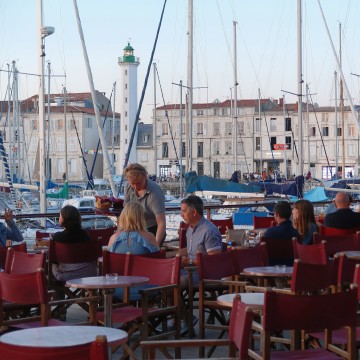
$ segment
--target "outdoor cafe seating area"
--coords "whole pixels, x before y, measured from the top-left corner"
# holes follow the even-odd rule
[[[90,246],[84,247],[84,243],[60,244],[50,240],[48,249],[35,251],[22,244],[0,248],[0,358],[45,359],[71,358],[82,359],[128,358],[133,359],[180,358],[295,359],[305,358],[322,359],[357,359],[360,336],[358,317],[360,294],[360,237],[359,233],[339,233],[327,228],[316,234],[312,245],[301,245],[296,238],[287,241],[266,239],[255,235],[273,224],[273,220],[260,222],[253,231],[237,231],[228,219],[226,224],[217,223],[222,229],[224,245],[221,253],[214,255],[197,254],[197,265],[185,266],[189,274],[189,286],[185,290],[180,288],[181,256],[169,257],[171,252],[186,245],[186,226],[181,224],[179,230],[179,242],[150,255],[138,255],[110,253],[103,246],[106,239],[99,241],[94,237]],[[52,276],[52,264],[57,262],[76,263],[85,261],[97,261],[99,275],[60,282]],[[179,306],[183,303],[187,311],[188,327],[184,333],[181,328]],[[71,322],[65,317],[77,308],[84,315],[78,323]],[[194,314],[199,323],[194,327]],[[194,283],[196,270],[199,282]]]

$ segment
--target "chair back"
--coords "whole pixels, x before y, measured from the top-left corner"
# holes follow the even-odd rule
[[[233,265],[235,270],[235,274],[240,274],[245,268],[252,267],[267,266],[268,262],[266,248],[266,244],[262,242],[259,246],[246,248],[238,248],[231,250],[231,254]]]
[[[189,225],[182,221],[181,220],[180,224],[178,232],[179,232],[179,248],[186,248],[187,246],[187,244],[186,233],[189,226]]]
[[[262,237],[261,241],[265,243],[267,252],[268,261],[269,265],[285,264],[286,265],[292,266],[294,258],[292,239],[277,239]]]
[[[45,267],[46,255],[44,251],[39,254],[27,254],[29,253],[15,251],[15,250],[9,246],[5,266],[5,272],[13,274],[20,274],[31,273],[35,272],[39,269],[44,269]]]
[[[297,238],[292,238],[293,245],[294,259],[300,259],[302,263],[317,264],[322,265],[329,263],[329,258],[327,252],[326,245],[326,241],[324,240],[317,244],[305,245],[298,242]]]
[[[360,241],[359,234],[351,234],[335,235],[333,236],[316,233],[313,234],[313,240],[314,244],[319,244],[322,240],[326,240],[326,247],[328,255],[332,257],[337,253],[343,251],[356,251],[360,250]]]
[[[353,234],[358,233],[356,232],[360,230],[360,227],[353,228],[347,229],[341,229],[323,226],[321,226],[320,229],[320,233],[324,235],[328,235],[333,236],[342,235]]]
[[[151,258],[137,255],[127,254],[126,253],[125,276],[141,276],[149,278],[149,284],[153,285],[162,286],[174,284],[179,284],[180,278],[181,257],[177,256],[173,258]]]
[[[268,291],[265,293],[264,302],[263,327],[265,331],[290,330],[319,329],[327,329],[332,330],[347,326],[356,327],[357,297],[357,290],[349,290],[351,291],[320,295],[311,295],[307,296],[279,293]]]
[[[224,219],[210,219],[210,220],[219,230],[221,234],[221,235],[225,235],[227,230],[229,229],[233,229],[234,227],[233,220],[230,216],[230,218]]]
[[[337,285],[339,290],[349,286],[353,281],[354,279],[354,275],[356,267],[356,265],[360,263],[360,259],[356,259],[347,257],[345,254],[341,253],[336,255],[335,256],[334,260],[337,265]]]
[[[200,281],[205,279],[218,280],[226,277],[230,277],[237,274],[232,260],[232,251],[229,251],[211,255],[204,254],[200,252],[197,253],[197,260],[199,279]]]
[[[234,297],[229,326],[229,339],[231,343],[233,343],[239,352],[239,358],[244,360],[249,359],[248,353],[248,349],[250,344],[250,339],[251,333],[252,323],[254,316],[254,312],[241,301],[238,295]]]
[[[254,216],[253,219],[254,229],[264,228],[268,228],[272,226],[273,226],[273,222],[275,222],[275,218],[272,216],[267,216],[263,217],[259,216]]]
[[[101,243],[96,240],[72,243],[64,243],[55,241],[50,238],[49,247],[49,253],[48,251],[49,262],[53,262],[56,261],[60,263],[77,263],[97,261],[97,260],[102,254],[102,248]]]
[[[61,347],[43,347],[39,348],[35,347],[19,345],[13,345],[4,343],[0,343],[0,358],[5,359],[39,360],[46,360],[50,359],[55,360],[71,359],[84,360],[106,360],[109,358],[108,351],[108,345],[106,337],[102,335],[96,337],[95,341],[86,344]]]
[[[293,263],[293,271],[291,283],[291,292],[298,294],[305,294],[312,293],[317,294],[327,290],[333,285],[334,286],[332,273],[333,269],[331,264],[315,264],[305,263],[297,259]]]
[[[101,243],[101,246],[107,246],[109,242],[110,237],[112,236],[117,229],[115,226],[114,227],[97,229],[86,229],[86,231],[89,235],[92,240],[97,241]]]
[[[353,283],[357,285],[358,295],[358,299],[360,302],[360,264],[356,264],[355,268],[354,275]]]
[[[6,259],[7,255],[7,251],[9,247],[1,246],[0,247],[0,268],[3,269],[5,268]],[[26,242],[24,242],[16,245],[12,245],[11,248],[13,248],[15,251],[27,253],[27,246]]]

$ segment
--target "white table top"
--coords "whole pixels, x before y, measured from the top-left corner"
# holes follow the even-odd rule
[[[277,267],[275,266],[266,266],[264,267],[256,267],[246,268],[243,270],[243,274],[246,275],[258,276],[263,277],[292,277],[293,267],[287,266],[283,268],[277,269]]]
[[[254,293],[238,293],[228,294],[222,295],[217,298],[217,303],[221,305],[232,307],[233,303],[233,300],[236,295],[239,295],[242,302],[249,306],[253,308],[262,309],[262,308],[264,304],[264,293],[256,292]]]
[[[108,327],[92,326],[51,326],[49,327],[41,327],[14,331],[3,335],[0,338],[0,342],[21,346],[42,347],[62,347],[86,344],[95,340],[96,336],[101,335],[106,335],[108,343],[118,342],[120,344],[126,343],[128,339],[128,335],[125,331]]]
[[[133,276],[118,276],[115,278],[110,279],[105,276],[97,276],[95,277],[88,277],[69,280],[66,282],[66,286],[73,288],[94,289],[110,289],[133,286],[138,286],[143,285],[149,282],[149,279],[145,277]]]

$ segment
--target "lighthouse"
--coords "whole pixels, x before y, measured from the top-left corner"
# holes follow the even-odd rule
[[[118,63],[120,66],[120,77],[121,81],[120,94],[120,111],[121,115],[120,138],[120,158],[118,163],[120,164],[120,174],[122,174],[126,156],[129,151],[130,151],[129,158],[129,163],[137,162],[136,150],[137,136],[137,128],[135,134],[135,135],[131,149],[129,150],[130,139],[134,128],[137,109],[137,70],[139,63],[139,58],[134,57],[134,49],[129,42],[123,50],[124,51],[123,56],[118,58]]]

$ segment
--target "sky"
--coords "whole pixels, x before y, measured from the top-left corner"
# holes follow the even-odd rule
[[[297,94],[297,0],[194,0],[194,103],[230,100],[234,81],[233,69],[234,57],[234,31],[233,20],[237,22],[236,30],[238,99],[258,99],[258,88],[262,98],[279,98],[283,96],[283,90]],[[96,89],[110,96],[115,81],[118,85],[115,95],[115,110],[119,109],[120,89],[120,71],[117,58],[123,55],[123,49],[130,40],[136,57],[141,57],[138,69],[138,101],[142,91],[164,0],[77,0],[78,7]],[[51,92],[61,92],[64,84],[69,92],[90,92],[76,21],[73,0],[43,0],[43,25],[55,26],[55,33],[46,38],[46,60],[51,62],[51,73],[57,75],[51,82]],[[180,88],[172,83],[187,82],[187,0],[167,0],[164,16],[154,57],[157,66],[164,99],[157,83],[157,105],[180,102]],[[303,57],[303,81],[308,84],[313,102],[322,106],[335,105],[334,74],[337,67],[317,0],[303,0]],[[19,72],[38,75],[37,0],[0,0],[0,70],[6,70],[15,59]],[[349,73],[360,74],[360,26],[357,20],[360,13],[360,0],[320,0],[335,48],[339,53],[339,23],[342,29],[342,64],[344,76],[355,104],[360,104],[360,78]],[[151,70],[140,117],[145,122],[150,122],[154,105],[154,78]],[[38,77],[31,75],[19,75],[19,98],[23,99],[38,93]],[[6,71],[0,71],[0,98],[5,101],[8,76]],[[286,94],[286,103],[297,102],[296,95]]]

